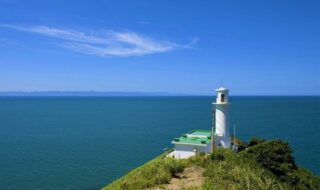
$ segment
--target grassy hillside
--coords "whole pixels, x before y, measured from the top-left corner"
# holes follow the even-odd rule
[[[250,189],[254,190],[263,189],[320,189],[320,178],[314,175],[308,171],[297,166],[294,162],[291,149],[288,144],[282,141],[268,141],[253,139],[248,145],[242,144],[243,151],[236,153],[230,150],[220,149],[215,149],[211,155],[201,154],[185,160],[175,160],[162,155],[136,169],[133,170],[123,177],[115,181],[102,189],[105,190],[125,190],[150,189],[156,187],[162,189],[166,189],[166,184],[172,182],[172,178],[180,178],[180,174],[187,167],[204,168],[201,170],[205,180],[199,185],[188,188],[180,188],[183,189],[202,189],[206,190],[221,189]]]

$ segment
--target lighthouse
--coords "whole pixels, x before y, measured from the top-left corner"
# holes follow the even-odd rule
[[[216,90],[217,95],[216,100],[216,102],[212,103],[215,105],[213,110],[214,124],[215,129],[212,131],[214,131],[214,135],[213,137],[215,146],[225,148],[229,148],[231,144],[231,140],[229,126],[229,107],[228,94],[229,90],[223,87],[221,87]]]
[[[230,132],[228,123],[229,117],[228,112],[229,110],[228,89],[222,87],[216,90],[217,95],[216,100],[213,104],[214,104],[212,126],[211,130],[195,129],[186,133],[179,137],[173,139],[172,144],[174,144],[174,151],[170,152],[167,156],[172,157],[176,159],[183,159],[188,158],[202,152],[207,153],[212,152],[214,147],[229,148],[231,147],[231,143]]]

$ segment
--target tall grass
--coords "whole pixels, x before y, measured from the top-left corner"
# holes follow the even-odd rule
[[[115,181],[109,185],[102,189],[105,190],[135,190],[147,188],[159,185],[168,183],[172,178],[176,176],[176,174],[182,172],[187,165],[187,160],[176,160],[172,158],[169,158],[164,155],[159,157],[128,173],[127,175]]]
[[[282,183],[278,181],[272,173],[266,170],[259,165],[253,161],[246,158],[241,153],[237,154],[225,149],[216,149],[211,156],[211,160],[210,164],[206,168],[204,174],[207,177],[203,186],[203,189],[207,190],[220,189],[228,189],[232,190],[237,189],[257,190],[262,189],[288,189],[287,185]]]
[[[170,180],[187,167],[196,166],[204,168],[204,174],[205,180],[201,187],[192,187],[193,190],[199,189],[208,190],[268,190],[311,189],[320,189],[320,181],[319,177],[314,175],[306,170],[298,167],[297,169],[290,173],[288,178],[296,182],[286,181],[282,180],[270,169],[257,161],[255,157],[249,156],[249,151],[243,151],[239,153],[235,153],[228,149],[218,149],[217,147],[211,155],[200,154],[185,160],[176,160],[162,155],[138,168],[133,170],[123,177],[106,186],[103,190],[138,190],[162,185],[170,182]]]

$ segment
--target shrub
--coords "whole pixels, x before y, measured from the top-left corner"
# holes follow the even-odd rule
[[[248,157],[244,156],[246,152],[239,153],[235,153],[230,150],[226,149],[215,149],[211,157],[212,161],[206,167],[203,175],[206,177],[205,181],[202,187],[203,190],[241,190],[245,189],[248,190],[263,190],[270,189],[275,190],[286,189],[284,184],[278,181],[274,175],[269,171],[265,169],[260,165],[253,160]],[[221,157],[223,157],[223,161],[220,161]]]
[[[260,164],[264,167],[271,171],[273,173],[278,177],[283,180],[292,172],[297,169],[297,167],[292,156],[292,151],[288,143],[280,140],[269,141],[267,142],[263,140],[256,140],[256,139],[251,141],[251,144],[256,144],[249,147],[246,152],[251,156]]]
[[[264,142],[266,142],[266,140],[264,139],[262,139],[254,137],[249,141],[247,148],[248,147],[254,146],[260,144]]]
[[[206,153],[205,152],[201,152],[198,154],[202,157],[206,155]]]
[[[295,186],[296,189],[320,189],[320,177],[313,174],[307,170],[302,168],[298,168],[296,171],[289,175],[288,179],[291,180],[287,182]]]
[[[213,152],[211,155],[211,160],[222,161],[226,160],[225,159],[225,157],[223,153],[221,152]]]
[[[186,165],[182,162],[178,160],[170,159],[172,158],[168,158],[162,161],[166,163],[165,165],[165,169],[164,170],[168,169],[171,175],[170,178],[171,180],[171,177],[177,177],[177,174],[182,172],[184,170],[185,166]],[[170,181],[168,181],[166,182],[158,183],[161,184],[166,183]]]

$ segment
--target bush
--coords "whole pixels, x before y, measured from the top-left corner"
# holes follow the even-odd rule
[[[264,167],[269,170],[278,177],[283,180],[291,173],[295,170],[297,169],[297,167],[292,156],[292,151],[288,143],[280,140],[269,141],[267,142],[263,140],[259,140],[255,139],[250,142],[251,144],[252,145],[248,148],[246,152],[251,156],[260,164]],[[257,145],[253,145],[252,144],[256,144]]]
[[[260,144],[264,142],[266,142],[266,140],[264,139],[262,139],[254,137],[249,141],[247,148],[248,147],[254,146]]]
[[[206,153],[205,152],[201,152],[198,154],[202,157],[206,155]]]
[[[223,153],[221,152],[213,152],[211,155],[211,160],[220,161],[224,161],[225,159],[225,157]]]
[[[287,182],[290,183],[294,185],[296,189],[320,189],[320,177],[313,174],[305,169],[301,168],[298,168],[296,171],[289,176],[289,180],[291,180]]]
[[[185,166],[186,165],[182,162],[169,158],[166,159],[162,161],[164,162],[168,162],[167,163],[165,166],[169,171],[171,175],[170,178],[169,180],[171,179],[171,177],[177,177],[177,174],[182,172],[184,170]],[[169,182],[169,181],[165,181],[167,182],[157,183],[160,184],[161,184]]]
[[[245,156],[246,153],[244,151],[240,153],[235,153],[228,149],[218,149],[217,147],[211,155],[210,164],[207,165],[203,174],[206,178],[204,183],[202,187],[203,190],[242,190],[244,189],[249,190],[263,190],[270,189],[274,190],[287,189],[285,184],[279,182],[273,174],[269,171],[265,169],[260,165],[250,158]]]

